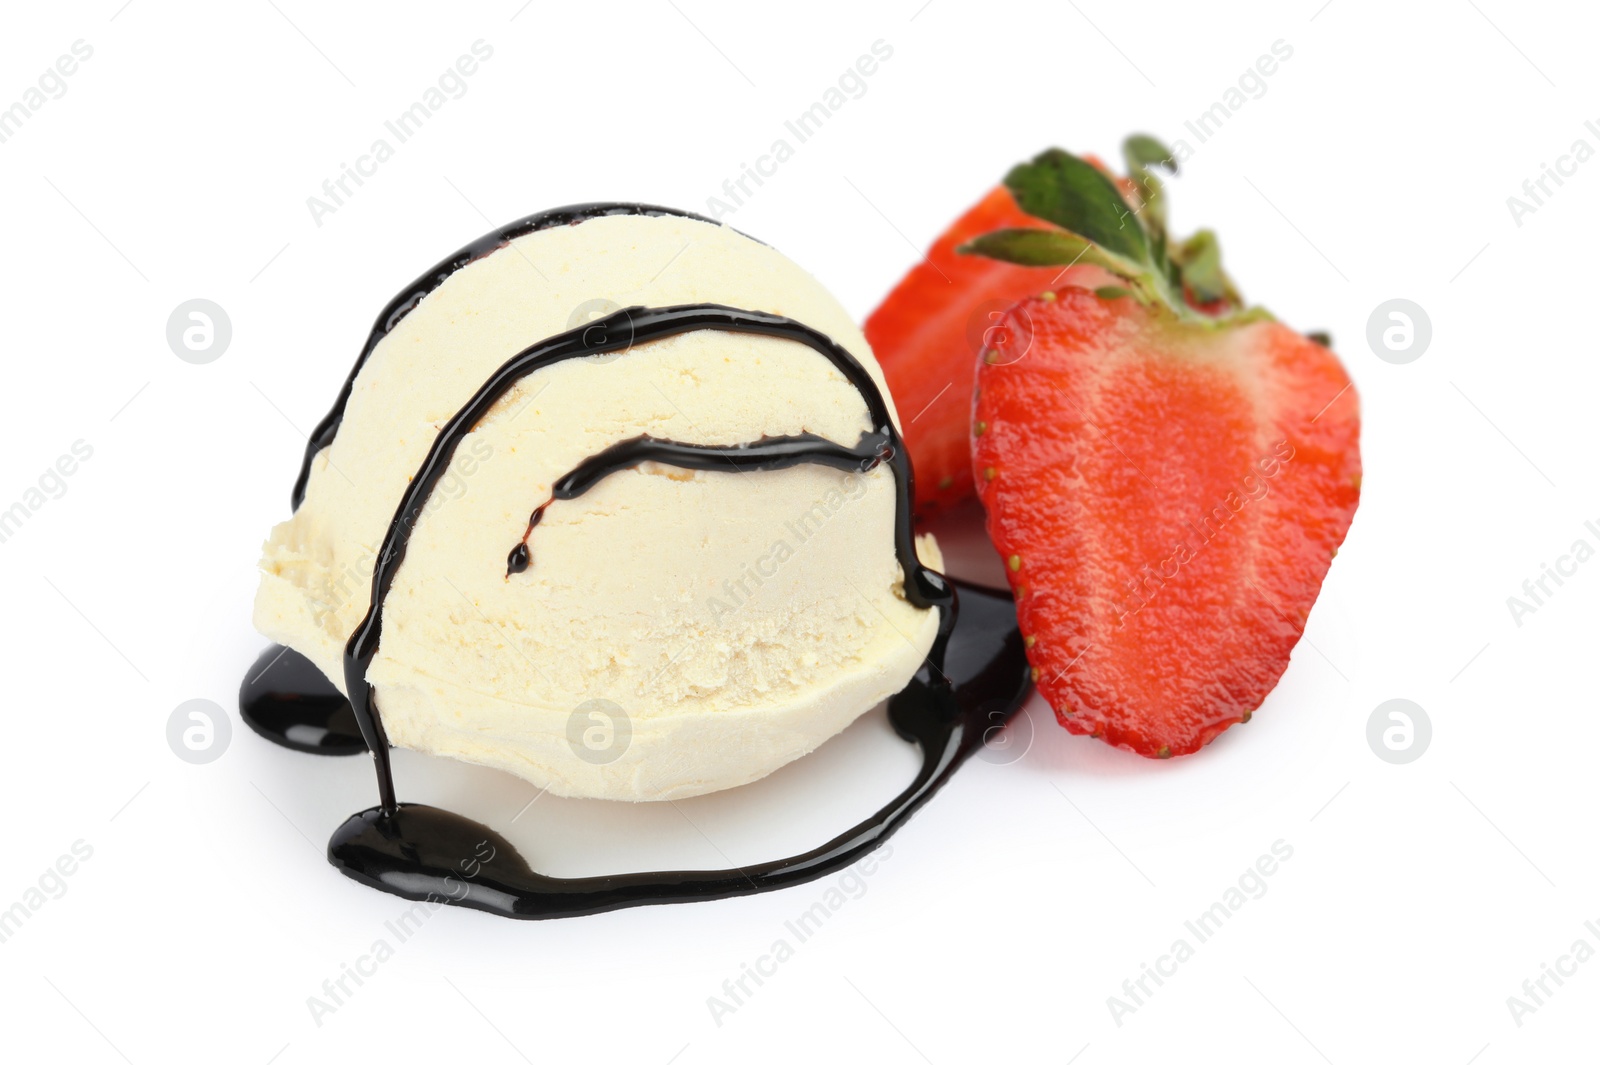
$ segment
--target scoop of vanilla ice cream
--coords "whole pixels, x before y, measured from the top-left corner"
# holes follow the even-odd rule
[[[578,499],[552,502],[528,541],[532,565],[508,577],[507,558],[555,480],[609,445],[644,434],[686,443],[727,446],[807,431],[851,447],[871,425],[863,398],[823,356],[791,340],[699,330],[613,354],[563,362],[525,377],[462,442],[419,522],[385,605],[380,646],[367,674],[391,744],[506,770],[561,795],[637,800],[685,797],[750,782],[810,751],[910,680],[935,640],[937,612],[909,604],[894,548],[894,482],[886,466],[864,474],[811,465],[773,471],[695,472],[649,463],[611,475]],[[809,275],[777,251],[721,225],[673,216],[608,216],[528,234],[455,272],[382,339],[357,377],[337,439],[314,459],[303,505],[264,544],[255,627],[311,659],[343,690],[342,648],[368,608],[373,564],[402,494],[441,429],[502,363],[597,307],[715,303],[793,317],[847,347],[889,396],[865,339],[843,308]],[[925,536],[917,544],[924,563],[939,566],[938,548]]]

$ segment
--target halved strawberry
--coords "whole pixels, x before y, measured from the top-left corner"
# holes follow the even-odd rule
[[[1247,720],[1280,678],[1358,502],[1360,477],[1358,402],[1349,379],[1331,351],[1255,310],[1204,316],[1185,302],[1197,291],[1234,303],[1209,236],[1173,260],[1157,218],[1121,219],[1118,191],[1083,161],[1052,150],[1007,177],[1019,200],[1071,233],[1019,229],[980,237],[967,250],[1023,262],[1092,261],[1122,277],[1122,287],[1093,291],[1064,287],[1017,304],[980,367],[973,413],[973,466],[991,537],[1007,567],[1038,686],[1067,728],[1155,758],[1194,752],[1233,723]],[[1024,320],[1031,341],[1025,353],[1011,348]]]
[[[884,373],[902,419],[902,434],[913,460],[916,477],[915,516],[924,521],[972,494],[968,417],[977,354],[992,344],[1002,313],[1017,300],[1066,283],[1095,287],[1115,279],[1099,268],[1086,265],[1032,267],[956,253],[957,246],[986,233],[1005,228],[1052,228],[1048,222],[1023,212],[1007,188],[998,186],[952,224],[866,320],[863,330]],[[1128,196],[1134,197],[1132,183],[1124,185]]]

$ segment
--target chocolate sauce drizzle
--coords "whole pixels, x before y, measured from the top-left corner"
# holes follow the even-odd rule
[[[942,666],[928,660],[904,690],[889,701],[889,719],[899,736],[918,745],[923,760],[913,781],[881,810],[818,847],[794,857],[731,869],[627,873],[577,878],[554,878],[533,871],[507,840],[482,824],[437,808],[403,803],[391,815],[375,808],[354,816],[336,831],[329,847],[330,859],[345,875],[369,886],[413,900],[432,899],[512,918],[539,919],[588,915],[639,905],[714,900],[793,886],[843,870],[890,837],[1016,712],[1029,691],[1028,666],[1010,594],[955,581],[960,607]],[[496,857],[480,863],[485,846]]]
[[[913,487],[910,463],[883,397],[872,378],[849,351],[812,327],[782,316],[709,304],[658,308],[632,307],[529,346],[502,365],[438,434],[421,466],[408,484],[377,556],[368,612],[347,643],[344,658],[346,692],[377,766],[381,811],[393,814],[396,804],[386,736],[365,676],[381,639],[383,603],[403,562],[412,533],[436,484],[447,471],[460,443],[492,408],[524,378],[537,371],[569,360],[627,350],[632,358],[649,358],[649,349],[635,346],[702,329],[775,337],[802,344],[822,355],[850,382],[866,403],[873,434],[883,438],[896,486],[896,551],[903,573],[906,599],[918,607],[941,609],[939,655],[951,621],[952,594],[943,576],[923,566],[916,554],[911,512]],[[808,440],[791,439],[776,453],[761,452],[758,445],[721,451],[746,450],[751,470],[813,461],[832,463],[842,449],[837,444],[814,437]],[[577,472],[592,478],[620,468],[611,462],[588,472],[581,466]],[[683,456],[685,445],[668,445],[661,455]],[[695,449],[703,459],[714,449]]]
[[[726,446],[687,444],[644,435],[620,442],[587,459],[555,482],[550,498],[532,512],[523,538],[508,556],[507,577],[526,571],[532,559],[528,541],[552,502],[576,499],[613,473],[650,461],[683,469],[718,471],[776,470],[809,463],[866,473],[893,456],[894,446],[882,432],[863,433],[856,448],[846,448],[808,432],[793,436],[765,437],[755,443]]]
[[[334,442],[357,377],[380,342],[429,294],[436,290],[460,269],[495,252],[513,240],[529,234],[566,225],[577,225],[595,218],[614,216],[678,217],[717,225],[714,221],[694,213],[664,207],[634,203],[600,202],[556,208],[524,217],[469,244],[436,264],[390,301],[377,318],[360,353],[327,415],[321,420],[311,434],[292,493],[292,509],[298,509],[304,498],[313,460],[320,451]]]
[[[846,349],[802,323],[762,312],[704,304],[657,308],[634,307],[529,346],[500,367],[443,429],[402,497],[378,555],[368,613],[346,644],[344,667],[349,709],[377,770],[380,805],[347,819],[329,842],[329,861],[349,877],[404,898],[439,900],[517,918],[573,916],[644,904],[730,897],[792,885],[844,868],[887,838],[1023,703],[1029,689],[1028,669],[1010,595],[962,583],[958,607],[956,587],[917,559],[911,516],[913,490],[911,464],[881,393],[869,374]],[[365,676],[381,640],[383,603],[402,564],[414,526],[459,445],[491,408],[527,375],[569,359],[629,350],[632,358],[650,357],[632,347],[698,329],[776,337],[805,345],[825,357],[851,383],[866,405],[871,426],[853,449],[807,433],[726,446],[696,445],[645,437],[623,441],[585,460],[557,481],[508,559],[508,577],[531,564],[528,539],[552,501],[579,497],[610,474],[649,461],[698,470],[777,470],[808,463],[865,472],[886,463],[895,477],[895,545],[909,603],[939,611],[939,632],[930,655],[908,686],[890,700],[890,719],[899,734],[921,747],[924,762],[914,782],[883,810],[807,854],[742,869],[627,874],[573,879],[549,878],[533,871],[511,845],[491,829],[446,810],[396,802],[388,741]],[[331,411],[313,434],[293,493],[296,507],[302,501],[313,457],[336,436],[356,376],[382,337],[452,273],[527,232],[614,214],[700,216],[640,205],[592,204],[533,215],[468,246],[430,271],[386,307]],[[354,747],[333,737],[342,719],[313,679],[296,674],[308,694],[288,690],[294,683],[271,683],[272,694],[248,696],[253,683],[301,669],[299,656],[287,651],[241,691],[241,708],[256,731],[287,746],[327,753]],[[323,734],[294,730],[292,705],[323,722]]]

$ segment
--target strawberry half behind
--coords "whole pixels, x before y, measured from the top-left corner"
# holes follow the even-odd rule
[[[916,471],[915,514],[924,521],[966,499],[973,492],[968,428],[972,385],[978,354],[993,342],[1004,311],[1015,301],[1062,284],[1094,286],[1113,280],[1112,276],[1091,265],[1031,267],[956,252],[958,245],[997,229],[1048,227],[1047,223],[1022,211],[1007,188],[998,186],[952,224],[864,322],[864,333],[882,368],[902,419],[901,430]]]

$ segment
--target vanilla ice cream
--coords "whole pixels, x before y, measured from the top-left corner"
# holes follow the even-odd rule
[[[611,475],[579,498],[551,502],[529,535],[530,514],[549,500],[556,480],[607,447],[640,436],[722,447],[807,432],[852,447],[871,426],[863,397],[825,357],[789,339],[704,330],[543,368],[522,379],[465,438],[412,533],[405,560],[382,607],[382,641],[366,675],[391,744],[502,769],[563,795],[636,800],[684,797],[751,782],[813,749],[909,681],[932,647],[939,617],[908,602],[896,552],[894,475],[883,465],[864,473],[810,465],[769,471],[695,471],[647,462]],[[265,543],[254,620],[259,631],[303,654],[344,691],[343,647],[368,610],[373,564],[403,494],[442,428],[502,364],[527,347],[612,308],[711,303],[787,316],[825,334],[852,353],[888,397],[879,367],[851,317],[810,275],[773,249],[721,225],[681,216],[617,215],[531,232],[456,270],[387,332],[356,377],[336,439],[313,459],[303,504]],[[518,573],[507,557],[526,538],[528,566]],[[937,548],[924,536],[919,557],[937,569]]]

